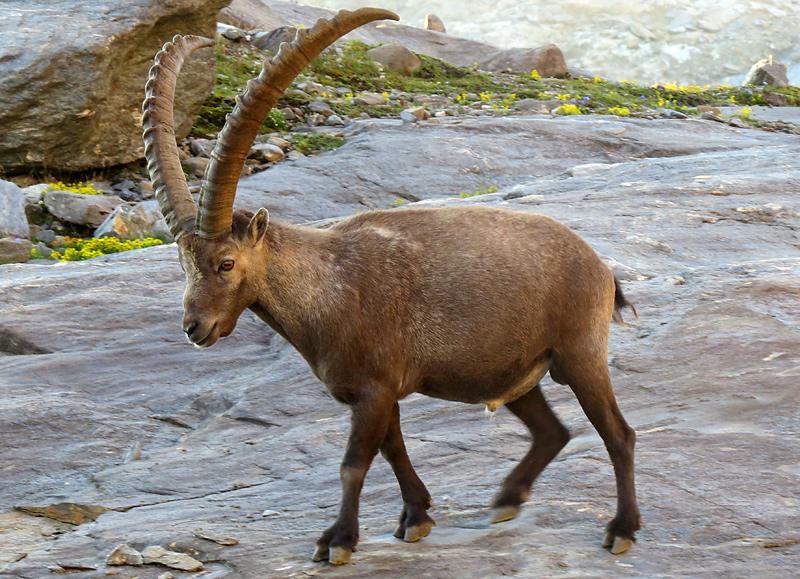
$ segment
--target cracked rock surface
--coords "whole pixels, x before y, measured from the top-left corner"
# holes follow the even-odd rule
[[[603,446],[568,389],[545,379],[541,387],[574,438],[538,481],[519,519],[489,527],[487,507],[502,479],[528,449],[525,427],[503,408],[489,419],[482,408],[412,396],[400,404],[406,443],[415,466],[434,497],[435,529],[421,543],[405,544],[391,536],[402,502],[390,467],[378,456],[365,483],[361,511],[361,542],[349,568],[335,569],[309,561],[315,539],[335,517],[339,495],[338,470],[349,422],[346,409],[332,400],[290,346],[247,312],[233,335],[207,351],[190,348],[180,333],[182,275],[173,245],[57,265],[0,266],[0,317],[4,331],[35,347],[0,352],[0,576],[40,578],[60,570],[74,577],[105,577],[107,556],[122,542],[139,553],[154,545],[201,562],[206,577],[335,577],[792,576],[800,564],[800,410],[800,165],[798,136],[735,129],[712,122],[524,117],[403,126],[393,121],[358,123],[354,138],[335,152],[279,166],[242,181],[240,204],[271,208],[273,217],[299,221],[353,214],[356,194],[368,200],[409,191],[429,205],[482,203],[550,214],[574,228],[615,268],[642,318],[632,326],[612,328],[610,367],[620,405],[637,434],[637,482],[644,526],[632,551],[617,558],[600,548],[604,525],[613,514],[615,491],[611,466]],[[118,568],[121,577],[157,578],[166,568],[154,565]],[[500,191],[463,200],[447,197],[495,183]],[[48,513],[76,511],[91,516],[48,518]],[[191,574],[170,568],[176,578]]]

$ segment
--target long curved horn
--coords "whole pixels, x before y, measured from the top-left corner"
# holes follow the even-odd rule
[[[247,154],[267,114],[290,84],[308,63],[339,38],[362,25],[375,20],[385,19],[398,20],[398,16],[390,11],[373,8],[362,8],[352,12],[343,9],[330,20],[321,19],[309,30],[300,29],[292,43],[282,43],[276,56],[270,61],[265,61],[260,75],[248,82],[246,90],[236,100],[234,111],[229,115],[214,147],[201,189],[200,208],[197,220],[196,234],[210,239],[230,231],[233,205],[237,185]]]
[[[176,143],[173,112],[173,106],[177,79],[185,59],[196,49],[213,46],[213,40],[196,36],[175,36],[171,42],[167,42],[155,57],[145,89],[145,98],[142,105],[142,116],[143,136],[147,166],[159,205],[172,234],[177,239],[180,235],[193,231],[197,210],[189,191],[181,164]]]

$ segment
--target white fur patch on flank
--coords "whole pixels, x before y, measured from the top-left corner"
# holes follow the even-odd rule
[[[387,239],[392,239],[397,237],[396,233],[390,230],[377,226],[372,226],[370,229],[380,236]]]

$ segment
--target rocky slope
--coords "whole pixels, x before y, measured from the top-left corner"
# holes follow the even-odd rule
[[[479,0],[470,2],[470,10],[464,10],[462,3],[445,0],[383,0],[380,5],[399,13],[404,23],[422,27],[425,14],[433,12],[442,18],[450,34],[505,47],[532,46],[553,42],[562,48],[570,64],[616,80],[629,79],[647,83],[673,81],[685,84],[740,83],[753,62],[770,54],[790,64],[790,76],[794,84],[800,83],[800,49],[794,40],[796,23],[800,15],[800,4],[792,0],[749,0],[723,3],[713,0],[662,0],[658,2],[620,2],[613,0],[575,0],[553,3],[510,0]],[[308,0],[311,5],[334,9],[364,5],[361,0]]]
[[[346,409],[331,400],[290,346],[246,313],[232,337],[202,353],[185,344],[180,331],[182,275],[170,245],[75,263],[0,265],[0,575],[43,578],[55,570],[76,577],[157,577],[167,570],[160,565],[106,568],[106,556],[119,544],[165,547],[202,561],[208,577],[343,577],[648,576],[790,576],[800,563],[798,393],[800,354],[800,241],[798,136],[735,128],[704,120],[615,119],[610,117],[508,117],[402,124],[398,121],[356,122],[349,141],[335,152],[278,166],[242,181],[240,204],[272,207],[275,216],[301,220],[349,214],[362,202],[411,192],[427,205],[483,203],[548,214],[574,227],[614,266],[642,317],[638,325],[613,328],[610,364],[621,406],[638,433],[638,484],[645,527],[631,553],[614,558],[598,546],[614,501],[613,475],[604,449],[567,389],[544,380],[547,397],[573,433],[573,440],[537,483],[528,506],[517,521],[490,527],[485,523],[486,507],[503,476],[527,449],[525,429],[505,410],[490,420],[482,409],[413,396],[400,405],[410,454],[434,496],[437,529],[419,544],[405,545],[389,535],[402,503],[389,467],[378,458],[367,480],[362,507],[362,543],[350,569],[332,569],[309,562],[313,541],[334,516],[338,495],[338,466],[348,425]],[[462,200],[442,197],[495,183],[499,191]],[[191,575],[171,568],[177,578]]]

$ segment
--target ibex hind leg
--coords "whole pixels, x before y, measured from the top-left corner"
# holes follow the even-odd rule
[[[635,492],[634,461],[635,432],[626,422],[617,404],[608,371],[605,348],[597,348],[596,344],[560,352],[554,369],[558,381],[565,382],[570,386],[587,416],[603,440],[612,462],[616,479],[617,495],[617,513],[608,525],[603,547],[610,548],[613,554],[620,554],[629,549],[635,540],[635,533],[640,527],[640,516]]]
[[[521,504],[526,501],[532,484],[543,470],[569,441],[569,433],[549,406],[539,385],[520,398],[507,404],[507,408],[527,426],[533,438],[532,446],[526,455],[505,479],[501,489],[494,501],[490,522],[497,523],[515,518],[519,512]]]
[[[399,405],[395,402],[388,430],[380,449],[382,454],[391,465],[400,486],[404,504],[397,529],[395,531],[394,536],[407,542],[415,542],[428,535],[435,523],[427,513],[427,509],[431,507],[431,497],[427,489],[416,473],[408,456],[403,439],[400,423]]]

